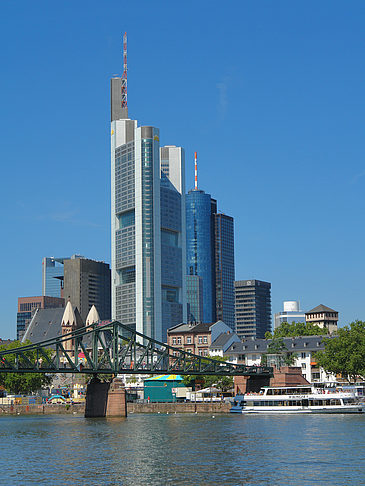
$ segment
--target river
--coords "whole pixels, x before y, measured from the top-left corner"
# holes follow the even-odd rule
[[[235,415],[171,414],[131,414],[125,419],[86,419],[78,415],[40,416],[0,416],[0,485],[6,485],[134,485],[299,485],[365,485],[365,415],[359,415]]]

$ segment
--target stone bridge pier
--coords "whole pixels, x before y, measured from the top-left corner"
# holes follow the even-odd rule
[[[87,387],[85,411],[85,417],[127,417],[127,408],[125,388],[122,379],[117,377],[114,378],[111,383],[103,382],[97,377],[93,377]]]

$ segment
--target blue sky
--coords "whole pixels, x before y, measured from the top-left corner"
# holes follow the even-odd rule
[[[364,207],[365,165],[364,160],[365,2],[317,1],[148,2],[108,1],[17,2],[4,0],[0,6],[1,77],[0,157],[2,170],[0,201],[1,220],[0,337],[15,337],[17,297],[41,294],[41,257],[77,254],[110,262],[110,171],[109,78],[122,70],[121,39],[125,30],[128,34],[128,101],[130,117],[160,128],[160,144],[182,145],[186,151],[187,189],[194,185],[193,151],[199,151],[199,186],[218,200],[219,208],[235,218],[236,279],[263,279],[272,282],[273,313],[282,309],[282,300],[300,300],[303,311],[322,303],[339,311],[341,325],[357,318],[365,320],[364,277]]]

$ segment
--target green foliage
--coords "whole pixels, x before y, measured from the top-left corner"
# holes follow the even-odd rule
[[[287,337],[307,336],[316,335],[324,335],[328,334],[328,330],[320,327],[311,323],[307,323],[301,322],[299,323],[293,322],[290,324],[287,322],[283,322],[276,328],[275,328],[273,333],[267,332],[265,334],[265,339],[271,339]]]
[[[324,338],[323,340],[325,347],[324,351],[316,353],[315,358],[319,366],[329,373],[340,374],[349,381],[354,380],[358,377],[365,378],[365,322],[357,320],[348,326],[338,329],[337,336],[333,338]]]
[[[233,387],[233,377],[229,376],[209,375],[198,375],[200,376],[192,375],[184,375],[183,382],[185,386],[194,388],[196,382],[201,382],[203,387],[204,388],[208,387],[212,387],[213,385],[224,392],[225,392]],[[226,362],[226,358],[216,357],[209,358],[214,360],[222,362]]]
[[[3,386],[9,393],[18,394],[29,394],[35,392],[45,386],[50,385],[52,378],[42,373],[0,373],[0,386]],[[14,341],[8,345],[4,345],[0,346],[0,351],[10,350],[13,349],[31,344],[29,341],[23,344],[19,341]],[[27,351],[23,354],[32,362],[36,361],[36,351]],[[10,363],[14,364],[15,360],[15,355],[6,355],[6,360]],[[53,351],[48,350],[46,352],[50,357],[52,352]]]
[[[291,366],[294,364],[296,357],[296,353],[291,353],[287,348],[282,337],[275,337],[269,345],[267,349],[267,353],[262,356],[261,364],[264,366],[267,365],[267,355],[269,354],[273,355],[277,355],[279,359],[279,363],[282,365]]]

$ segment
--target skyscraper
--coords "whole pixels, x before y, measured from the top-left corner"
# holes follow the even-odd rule
[[[235,331],[234,291],[235,270],[234,263],[234,223],[233,218],[222,213],[216,213],[214,216],[214,248],[215,252],[214,256],[215,270],[215,294],[216,320],[221,320]]]
[[[95,305],[100,316],[100,320],[107,320],[111,318],[111,285],[110,287],[111,275],[109,265],[103,262],[83,258],[64,259],[64,295],[66,302],[69,297],[72,305],[77,307],[84,323],[92,305]]]
[[[235,308],[236,330],[237,335],[241,338],[253,337],[258,338],[264,338],[267,331],[271,331],[271,283],[257,280],[243,280],[234,282],[235,298]]]
[[[212,216],[212,199],[210,195],[201,190],[195,189],[189,191],[186,197],[186,229],[187,241],[186,245],[187,261],[187,275],[196,275],[202,277],[203,295],[203,322],[213,322],[215,319],[215,304],[214,300],[215,296],[214,275],[214,219]]]
[[[187,299],[191,309],[195,309],[195,314],[200,315],[203,322],[208,323],[219,319],[222,320],[234,330],[235,325],[234,314],[234,280],[235,276],[234,265],[234,233],[233,218],[222,213],[218,213],[216,200],[197,187],[197,161],[195,152],[195,188],[189,191],[186,197],[186,223],[187,245],[187,281],[190,288]],[[199,294],[194,296],[192,289],[193,283],[197,288],[197,282],[193,282],[189,276],[198,276],[202,278],[199,284],[202,288],[203,308],[202,316],[197,310],[200,299]]]
[[[81,255],[76,255],[76,254],[66,258],[64,257],[44,257],[42,260],[42,296],[63,297],[64,264],[64,261],[68,259],[83,258]]]
[[[45,296],[58,297],[62,297],[63,266],[64,258],[44,257],[42,260],[42,295]]]
[[[170,146],[162,147],[160,164],[159,129],[149,126],[137,127],[137,121],[128,119],[128,110],[126,100],[126,45],[123,77],[111,79],[111,169],[112,291],[112,317],[157,340],[166,339],[166,329],[182,321],[186,314],[183,266],[185,259],[185,228],[183,215],[185,211],[184,152],[180,147]]]

